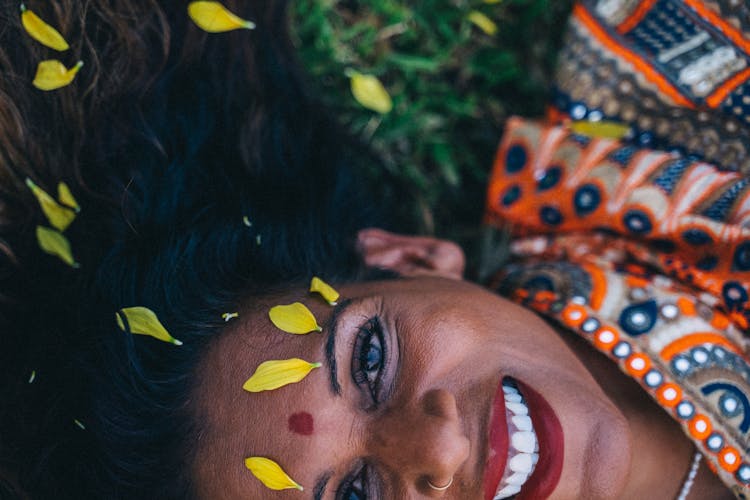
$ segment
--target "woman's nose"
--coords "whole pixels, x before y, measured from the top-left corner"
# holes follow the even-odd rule
[[[370,445],[373,453],[419,491],[430,496],[440,496],[440,492],[428,484],[439,487],[449,484],[469,456],[470,443],[463,431],[457,409],[455,397],[448,391],[439,389],[426,392],[414,402],[394,408],[375,422]]]

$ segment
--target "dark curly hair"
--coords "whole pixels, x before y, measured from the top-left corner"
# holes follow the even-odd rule
[[[0,1],[0,373],[0,493],[27,498],[191,498],[191,459],[201,430],[191,405],[195,364],[223,326],[222,313],[235,310],[239,301],[304,283],[315,273],[334,281],[355,279],[362,273],[354,244],[357,229],[382,221],[371,207],[378,195],[359,186],[354,166],[367,157],[308,93],[288,35],[286,7],[284,1],[225,2],[230,10],[257,23],[257,29],[213,35],[200,30],[188,17],[184,2],[148,0],[31,0],[26,5],[62,32],[72,49],[59,55],[30,38],[22,29],[17,2]],[[59,181],[67,181],[83,209],[66,233],[81,269],[73,269],[38,249],[34,226],[45,223],[36,201],[24,183],[27,176],[50,193]],[[148,306],[184,345],[178,347],[143,336],[126,335],[115,326],[115,310],[134,305]],[[81,59],[85,64],[72,85],[47,93],[30,85],[39,60],[56,57],[69,66]]]

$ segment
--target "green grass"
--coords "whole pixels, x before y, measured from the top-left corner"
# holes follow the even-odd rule
[[[505,121],[509,115],[540,116],[543,112],[554,70],[555,55],[572,3],[568,0],[505,0],[493,3],[476,0],[369,1],[299,0],[292,3],[292,23],[300,57],[312,79],[310,85],[354,133],[371,147],[382,162],[368,167],[373,180],[386,175],[413,195],[412,203],[399,203],[399,212],[419,232],[449,237],[464,242],[475,239],[483,210],[485,181]],[[377,76],[393,98],[393,110],[384,116],[364,108],[351,95],[347,74],[350,69]],[[494,35],[488,35],[467,19],[475,9],[494,21],[498,28]]]

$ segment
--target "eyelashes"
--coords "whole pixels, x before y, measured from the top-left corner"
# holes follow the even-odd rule
[[[387,347],[380,319],[376,316],[371,318],[364,324],[358,328],[353,348],[351,373],[355,384],[367,394],[370,400],[369,408],[375,409],[382,400],[382,382],[387,356]]]

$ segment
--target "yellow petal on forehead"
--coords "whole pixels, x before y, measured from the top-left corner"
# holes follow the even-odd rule
[[[76,268],[81,266],[76,262],[72,254],[70,243],[64,235],[53,229],[41,226],[36,226],[36,235],[39,246],[44,252],[57,257],[70,266]]]
[[[392,101],[390,96],[382,84],[375,76],[362,74],[355,71],[350,71],[350,86],[352,94],[358,103],[364,107],[382,114],[386,114],[392,110]]]
[[[37,199],[42,210],[51,225],[60,231],[64,231],[76,217],[75,211],[61,205],[53,198],[30,179],[26,178],[26,184],[30,189]]]
[[[466,18],[480,29],[487,35],[492,36],[496,34],[498,30],[497,24],[484,14],[476,10],[472,10]]]
[[[208,32],[214,33],[230,31],[238,29],[255,29],[255,23],[241,18],[226,9],[221,3],[214,1],[193,1],[188,6],[188,13],[192,20],[202,29]]]
[[[68,186],[63,182],[58,182],[58,200],[63,204],[73,209],[76,213],[80,212],[80,207],[77,202],[77,201],[71,192]]]
[[[249,392],[259,392],[277,389],[286,385],[296,383],[304,379],[312,370],[321,366],[321,362],[313,363],[297,358],[292,358],[283,360],[271,360],[261,363],[253,374],[243,385],[243,389]]]
[[[302,491],[304,488],[289,477],[277,463],[265,457],[249,457],[245,459],[245,465],[253,474],[257,478],[268,488],[273,490],[296,489]]]
[[[38,64],[36,75],[32,83],[36,88],[46,91],[54,90],[69,85],[73,80],[80,69],[83,65],[83,61],[79,61],[73,68],[67,69],[59,60],[45,60]]]
[[[20,5],[21,13],[21,19],[23,27],[30,36],[44,45],[51,48],[60,51],[64,51],[70,47],[62,35],[53,27],[46,23],[33,12],[27,9],[23,3]]]
[[[146,335],[153,337],[159,340],[177,345],[182,345],[182,342],[172,337],[159,320],[156,314],[151,310],[145,307],[138,306],[120,309],[115,315],[118,326],[122,330],[133,334]],[[123,317],[127,322],[127,326],[123,320]]]
[[[593,122],[592,121],[573,121],[570,126],[571,130],[578,134],[596,138],[601,138],[620,139],[625,137],[630,131],[630,127],[626,124],[608,121],[603,121]]]
[[[325,282],[316,276],[312,278],[310,286],[310,292],[316,292],[320,294],[330,305],[336,305],[338,299],[340,295],[337,291]]]
[[[311,311],[304,305],[296,301],[295,303],[287,305],[280,305],[272,307],[269,311],[269,317],[276,327],[285,332],[295,334],[307,334],[314,331],[322,331]]]

